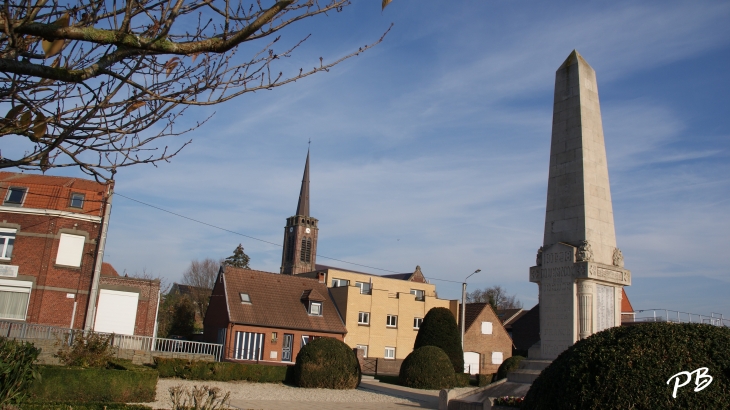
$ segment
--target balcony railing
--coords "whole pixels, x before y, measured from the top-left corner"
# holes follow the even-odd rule
[[[123,349],[139,350],[153,352],[168,352],[210,355],[214,357],[216,361],[221,361],[223,345],[219,344],[153,337],[149,336],[127,335],[98,332],[91,332],[101,335],[110,337],[112,346]],[[79,334],[84,334],[85,330],[63,328],[52,326],[0,320],[0,336],[18,339],[35,339],[54,340],[70,345]]]
[[[659,322],[682,323],[703,323],[717,326],[730,327],[730,319],[726,318],[721,314],[712,312],[710,316],[664,309],[646,309],[635,311],[634,322]]]

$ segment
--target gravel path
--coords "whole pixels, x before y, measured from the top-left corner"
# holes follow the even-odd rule
[[[363,390],[362,389],[350,390],[314,389],[297,388],[281,384],[267,383],[253,383],[242,381],[234,382],[196,381],[176,379],[158,379],[156,403],[141,403],[156,409],[171,409],[168,388],[179,385],[192,389],[195,385],[200,386],[204,385],[221,388],[222,392],[231,391],[231,400],[267,400],[321,402],[371,402],[394,403],[412,403],[409,400]]]

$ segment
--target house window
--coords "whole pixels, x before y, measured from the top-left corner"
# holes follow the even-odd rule
[[[492,352],[492,364],[501,364],[503,361],[503,353],[501,352]]]
[[[367,352],[368,354],[368,346],[366,345],[361,345],[359,344],[355,346],[357,347],[355,348],[363,350],[363,357],[366,358],[368,357]]]
[[[359,312],[358,317],[358,324],[367,325],[369,325],[369,319],[370,313],[368,312]]]
[[[56,264],[61,265],[75,267],[80,267],[82,259],[85,237],[83,236],[61,233],[57,253]]]
[[[492,323],[487,321],[488,322],[481,322],[481,333],[484,334],[492,334],[493,332],[493,328]]]
[[[241,360],[263,360],[264,339],[265,334],[261,333],[245,332],[236,331],[235,335],[234,344],[234,359]]]
[[[332,280],[332,287],[344,287],[349,286],[349,280],[340,279],[336,279],[336,278]]]
[[[310,309],[309,314],[312,315],[321,316],[322,314],[322,303],[320,302],[316,302],[312,301],[311,303],[310,301]]]
[[[385,347],[385,353],[384,358],[387,359],[395,359],[395,348],[393,347]]]
[[[27,311],[32,282],[28,281],[22,281],[0,280],[0,319],[25,320]]]
[[[425,298],[425,293],[423,290],[411,289],[410,292],[411,294],[415,295],[415,300],[419,301],[423,301]]]
[[[19,187],[9,187],[7,191],[6,197],[5,197],[3,205],[22,205],[24,201],[25,195],[27,191],[27,188]]]
[[[420,329],[420,327],[423,321],[423,318],[415,317],[414,316],[413,324],[413,328],[416,329]]]
[[[314,336],[304,335],[303,335],[301,339],[301,346],[302,348],[308,344],[310,342],[316,338]]]
[[[224,344],[226,339],[226,333],[227,329],[225,328],[220,328],[218,329],[217,338],[217,343],[220,344]]]
[[[85,197],[84,194],[78,193],[72,193],[71,196],[70,201],[70,205],[68,206],[75,208],[83,208],[84,201]]]
[[[277,332],[272,332],[271,341],[272,343],[276,343],[278,339],[278,335]]]
[[[251,302],[249,294],[245,293],[240,293],[240,298],[242,303],[251,304]]]
[[[16,234],[16,230],[0,228],[0,259],[10,259],[12,254]]]
[[[387,321],[386,323],[387,327],[397,327],[397,316],[395,315],[387,315]]]
[[[363,294],[370,294],[371,292],[371,287],[370,283],[362,282],[356,282],[355,286],[359,288],[360,288],[360,293]]]

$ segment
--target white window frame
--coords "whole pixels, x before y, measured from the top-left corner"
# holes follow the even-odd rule
[[[310,315],[315,316],[322,316],[322,302],[314,301],[310,301],[309,312]],[[317,306],[316,313],[315,310],[315,306]]]
[[[492,364],[501,364],[503,361],[503,353],[501,352],[492,352]]]
[[[424,290],[414,289],[410,289],[410,294],[412,294],[415,296],[415,300],[420,301],[426,300],[425,299],[425,292]]]
[[[371,294],[371,284],[368,282],[356,282],[355,285],[356,287],[360,288],[360,294]]]
[[[10,260],[12,256],[12,251],[6,256],[8,245],[11,240],[14,242],[16,238],[17,233],[17,229],[0,228],[0,260]]]
[[[69,207],[73,208],[82,209],[85,201],[85,194],[81,193],[71,193],[69,205]],[[74,200],[78,197],[80,197],[81,202],[80,206],[74,206]]]
[[[413,328],[417,330],[419,329],[423,322],[423,318],[418,317],[414,317],[414,324]]]
[[[356,347],[357,349],[361,349],[364,351],[363,356],[365,358],[369,357],[368,356],[368,345],[363,345],[357,344]]]
[[[395,358],[395,354],[396,348],[394,347],[390,347],[386,346],[385,348],[384,359],[390,360],[394,360]]]
[[[482,323],[481,321],[481,333],[486,335],[490,335],[493,334],[493,326],[492,322],[487,321],[483,321]]]
[[[349,280],[343,279],[333,278],[332,281],[332,286],[330,286],[334,288],[339,287],[345,287],[349,286]]]
[[[3,205],[10,206],[23,206],[23,205],[28,193],[28,188],[26,187],[17,187],[11,186],[6,189],[6,194],[3,201]],[[11,194],[12,190],[19,190],[23,191],[23,194],[19,203],[15,202],[8,202],[9,199]]]
[[[388,314],[386,318],[386,327],[395,328],[397,327],[398,317],[397,315],[392,315]],[[393,324],[390,323],[393,322]]]
[[[363,325],[369,325],[370,323],[370,312],[359,312],[358,315],[358,324]]]
[[[28,293],[28,299],[25,307],[25,311],[22,319],[15,317],[11,318],[4,315],[0,311],[0,319],[13,320],[20,320],[25,321],[27,317],[27,314],[30,302],[30,298],[32,289],[33,282],[29,281],[10,280],[0,279],[0,291],[16,293]]]
[[[83,257],[84,246],[86,240],[85,236],[65,233],[60,233],[59,242],[55,264],[57,265],[73,267],[80,267]]]
[[[250,296],[248,293],[244,293],[242,292],[240,293],[239,293],[241,301],[241,303],[247,304],[251,304],[252,303],[251,301]]]

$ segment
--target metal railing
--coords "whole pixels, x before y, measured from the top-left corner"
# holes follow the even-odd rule
[[[726,318],[721,314],[712,312],[710,316],[690,313],[665,309],[647,309],[635,311],[634,322],[659,322],[682,323],[702,323],[717,326],[730,327],[730,319]]]
[[[153,337],[149,336],[127,335],[98,332],[90,332],[110,337],[111,345],[120,349],[127,349],[154,352],[167,352],[209,355],[213,356],[217,362],[222,359],[223,345],[219,344]],[[44,325],[0,320],[0,336],[17,339],[31,339],[54,340],[71,345],[75,337],[80,334],[87,334],[85,330],[73,329]]]

